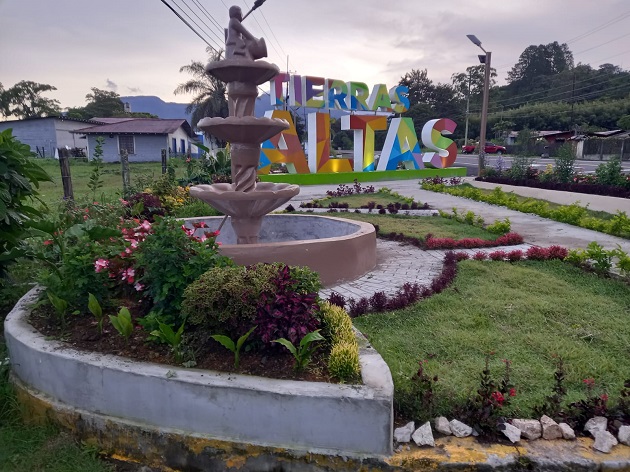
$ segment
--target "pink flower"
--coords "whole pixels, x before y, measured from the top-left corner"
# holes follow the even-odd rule
[[[121,198],[119,200],[121,204],[126,205],[130,204],[129,203],[128,201]]]
[[[146,232],[150,231],[151,229],[151,223],[147,220],[146,219],[138,226]]]
[[[134,279],[135,271],[133,268],[128,268],[122,271],[122,280],[132,284],[134,283]]]
[[[96,260],[94,264],[95,270],[98,273],[109,267],[109,261],[101,258]]]
[[[199,221],[201,222],[197,222],[193,223],[193,227],[197,229],[200,228],[206,228],[208,227],[206,223],[203,221]]]
[[[46,246],[54,244],[53,243],[53,241],[51,240],[46,240],[42,243]]]
[[[135,283],[134,287],[136,291],[143,291],[145,287],[144,286],[144,285],[139,282],[138,282],[136,283]]]

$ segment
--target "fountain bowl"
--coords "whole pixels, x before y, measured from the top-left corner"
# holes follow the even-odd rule
[[[258,60],[254,61],[240,58],[230,58],[217,61],[213,61],[206,65],[205,69],[207,73],[226,83],[233,82],[242,82],[253,83],[257,86],[268,81],[279,73],[279,68],[275,65],[262,60]]]
[[[233,143],[261,143],[283,131],[289,128],[289,124],[285,120],[264,117],[258,118],[250,116],[239,117],[233,116],[224,118],[220,117],[207,117],[202,119],[198,122],[197,127],[207,133]]]
[[[269,263],[280,262],[295,266],[306,266],[319,273],[322,284],[327,288],[348,280],[353,280],[362,276],[376,266],[376,232],[372,224],[354,220],[316,215],[270,214],[263,217],[258,242],[254,244],[236,244],[237,238],[229,219],[223,226],[216,242],[221,243],[220,252],[224,255],[230,257],[239,265],[247,265],[263,262]],[[194,223],[204,221],[209,228],[196,230],[199,237],[205,231],[215,231],[222,221],[222,217],[185,218],[185,225],[192,229]]]

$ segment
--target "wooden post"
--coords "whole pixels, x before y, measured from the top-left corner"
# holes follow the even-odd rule
[[[59,157],[59,163],[60,165],[62,182],[64,194],[64,200],[74,200],[73,190],[68,156],[63,153]]]
[[[167,172],[167,153],[166,149],[162,149],[161,152],[162,172],[162,174],[166,174]]]
[[[128,152],[124,149],[120,149],[121,165],[123,185],[123,193],[126,197],[128,191],[130,187],[130,174],[129,169]]]

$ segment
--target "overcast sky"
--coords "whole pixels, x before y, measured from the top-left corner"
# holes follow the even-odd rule
[[[500,83],[504,83],[508,72],[526,46],[567,41],[576,61],[596,66],[608,62],[630,69],[630,2],[625,0],[454,0],[439,2],[412,0],[269,0],[243,23],[256,36],[266,38],[270,60],[284,70],[289,55],[289,70],[293,73],[375,84],[384,83],[391,88],[407,70],[426,68],[433,82],[450,82],[450,75],[478,63],[477,54],[482,52],[465,37],[474,33],[492,53],[492,65],[497,68]],[[187,102],[190,97],[171,93],[188,76],[179,73],[179,67],[193,60],[206,61],[205,44],[159,0],[0,0],[0,81],[6,89],[22,79],[51,84],[59,89],[45,96],[58,99],[63,107],[82,106],[91,87],[112,90],[122,95],[156,95],[167,101]],[[167,0],[185,11],[194,19],[213,46],[218,47],[222,32],[209,16],[223,27],[227,24],[227,5],[238,4],[247,12],[254,0]]]

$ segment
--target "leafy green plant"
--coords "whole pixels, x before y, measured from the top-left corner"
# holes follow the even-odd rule
[[[614,251],[617,258],[617,261],[615,265],[620,271],[620,274],[625,277],[630,278],[630,255],[621,249],[622,248],[618,245]]]
[[[96,143],[91,161],[92,169],[87,185],[91,192],[94,200],[98,190],[103,187],[103,180],[101,179],[103,171],[103,161],[102,157],[103,153],[103,145],[105,141],[101,135],[96,138]]]
[[[572,181],[575,170],[575,161],[576,159],[574,150],[571,144],[565,142],[557,151],[557,155],[555,159],[555,166],[554,177],[558,182],[567,183]]]
[[[503,221],[499,220],[495,220],[495,222],[487,227],[485,229],[494,234],[505,234],[510,232],[511,228],[511,223],[508,217],[503,220]]]
[[[531,167],[533,160],[532,158],[520,155],[516,155],[513,159],[511,167],[509,171],[508,171],[511,178],[515,180],[524,180],[527,178],[529,170]]]
[[[102,308],[96,297],[92,293],[88,293],[88,310],[94,315],[97,320],[98,329],[100,334],[104,333],[103,332],[103,327],[104,317]]]
[[[597,182],[603,185],[610,185],[614,186],[621,185],[625,179],[624,178],[622,170],[621,160],[619,156],[614,156],[608,161],[599,165],[595,171]]]
[[[59,318],[61,326],[65,327],[67,319],[67,315],[69,310],[69,305],[67,301],[59,297],[48,290],[47,295],[48,299],[52,305]]]
[[[566,395],[565,380],[565,376],[566,374],[562,357],[556,357],[556,370],[554,374],[554,387],[552,388],[553,394],[546,397],[545,401],[542,405],[534,407],[535,416],[539,417],[545,414],[558,422],[564,419],[563,402]]]
[[[287,348],[295,358],[294,369],[297,371],[301,371],[308,365],[317,346],[314,345],[315,342],[324,340],[324,337],[320,333],[319,329],[305,335],[302,339],[297,347],[290,341],[285,338],[282,338],[272,341],[280,344]]]
[[[240,352],[242,347],[246,341],[252,333],[256,328],[254,325],[248,332],[243,335],[239,337],[235,344],[230,337],[223,335],[212,335],[211,337],[218,342],[223,346],[229,350],[234,353],[234,368],[237,370],[240,362]]]
[[[122,307],[119,311],[118,315],[109,315],[109,319],[114,327],[125,340],[128,343],[130,337],[133,332],[133,325],[130,312],[126,307]]]
[[[185,322],[181,324],[177,331],[174,331],[172,326],[161,322],[158,323],[159,328],[157,330],[153,330],[150,334],[158,338],[169,345],[170,345],[176,362],[181,364],[182,356],[181,348],[183,331],[184,331]]]
[[[356,340],[353,342],[341,342],[333,345],[330,352],[328,362],[328,370],[330,374],[342,381],[351,381],[360,377],[360,366],[359,361],[358,348],[356,344]]]
[[[29,146],[22,143],[13,136],[11,128],[0,132],[0,284],[2,284],[9,265],[18,258],[25,255],[27,251],[25,240],[28,230],[27,225],[29,221],[40,218],[42,213],[27,203],[27,199],[37,199],[37,189],[40,182],[51,181],[50,176],[38,165],[31,159],[37,156],[31,151]]]

